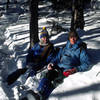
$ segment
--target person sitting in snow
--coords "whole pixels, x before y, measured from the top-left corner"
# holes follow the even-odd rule
[[[54,84],[57,82],[57,78],[59,82],[59,77],[61,77],[62,81],[65,77],[69,77],[68,76],[78,72],[83,72],[89,70],[90,66],[90,59],[88,55],[87,50],[84,48],[86,48],[86,44],[83,42],[82,41],[79,37],[76,31],[74,30],[72,31],[70,31],[68,35],[68,39],[67,43],[65,47],[60,49],[55,59],[48,64],[48,71],[44,77],[45,78],[42,78],[37,89],[37,92],[29,90],[27,95],[27,99],[29,97],[28,95],[33,95],[33,97],[37,99],[38,97],[38,100],[42,97],[42,99],[40,100],[46,100],[52,92],[58,85]]]
[[[14,72],[9,75],[8,74],[7,81],[8,85],[10,85],[16,81],[19,77],[21,75],[25,73],[28,69],[30,70],[29,73],[28,77],[31,76],[37,75],[36,74],[38,70],[40,70],[46,65],[53,59],[55,50],[53,44],[49,41],[49,37],[48,32],[46,28],[47,27],[43,27],[42,31],[39,33],[39,41],[40,39],[39,43],[37,43],[30,49],[26,58],[26,67],[21,69],[18,69]]]

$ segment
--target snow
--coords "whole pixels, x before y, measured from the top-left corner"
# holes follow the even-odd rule
[[[84,31],[82,30],[77,30],[79,34],[83,41],[85,41],[87,44],[90,55],[91,53],[92,64],[93,64],[91,69],[90,70],[86,72],[82,72],[71,75],[67,78],[66,78],[62,84],[61,84],[54,90],[50,96],[49,100],[100,100],[100,11],[98,10],[94,10],[96,11],[89,10],[88,12],[86,11],[84,12],[85,20],[85,27]],[[18,68],[20,68],[24,67],[25,57],[27,55],[27,51],[29,47],[29,14],[28,12],[24,12],[24,13],[19,15],[15,17],[16,13],[11,14],[7,14],[4,12],[2,16],[0,18],[0,63],[0,100],[18,100],[18,96],[17,85],[13,88],[7,86],[5,82],[4,82],[8,74],[9,74]],[[66,42],[68,30],[70,26],[70,16],[69,12],[62,11],[60,16],[59,19],[59,23],[62,27],[66,29],[66,31],[61,32],[52,36],[51,29],[53,27],[51,23],[49,24],[48,25],[48,21],[51,22],[54,20],[56,21],[58,19],[56,19],[50,15],[47,17],[43,17],[40,19],[39,20],[39,28],[41,28],[43,26],[47,26],[48,28],[48,30],[51,36],[50,40],[54,43],[54,46],[58,47],[62,46],[67,43]],[[44,7],[48,7],[46,5],[42,6],[41,4],[40,8]],[[54,14],[52,10],[48,13],[48,14],[51,12],[51,14]],[[18,80],[20,81],[24,78],[22,77]],[[4,0],[3,0],[3,2],[7,2]],[[52,5],[48,3],[46,3],[49,5]],[[12,20],[13,18],[14,22],[10,20]],[[100,4],[100,1],[98,1],[99,2]],[[10,16],[13,15],[15,16]],[[64,13],[64,17],[63,15]]]

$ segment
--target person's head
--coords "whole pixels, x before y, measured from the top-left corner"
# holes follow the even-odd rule
[[[46,28],[47,27],[43,27],[41,32],[39,34],[39,39],[41,44],[47,44],[49,41],[49,37],[48,32]]]
[[[70,31],[68,37],[69,40],[72,45],[76,43],[76,42],[79,38],[79,37],[76,31],[72,30],[74,31]]]

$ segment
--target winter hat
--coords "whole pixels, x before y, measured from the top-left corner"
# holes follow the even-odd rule
[[[39,41],[40,39],[40,42],[42,37],[46,37],[49,38],[47,29],[45,28],[47,27],[43,27],[41,32],[39,34]]]
[[[39,40],[40,40],[39,44],[41,45],[47,45],[49,42],[49,37],[48,32],[46,28],[47,27],[43,27],[41,32],[39,34]],[[45,44],[43,42],[41,38],[42,38],[45,37],[47,38],[47,43]]]
[[[76,31],[74,30],[72,31],[70,31],[68,35],[68,39],[72,37],[77,37],[75,38],[79,39],[79,37]]]

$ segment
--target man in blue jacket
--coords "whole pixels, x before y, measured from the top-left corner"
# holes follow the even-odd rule
[[[21,69],[18,69],[14,72],[9,75],[8,74],[7,81],[8,85],[10,85],[14,83],[19,77],[19,76],[23,74],[28,70],[29,73],[27,77],[36,75],[37,71],[41,70],[46,65],[49,63],[50,63],[50,62],[54,57],[55,50],[53,44],[49,41],[49,37],[48,32],[46,28],[47,27],[43,27],[42,31],[39,33],[39,41],[40,39],[39,43],[36,43],[30,50],[29,48],[28,54],[26,58],[26,67]]]
[[[54,81],[58,78],[60,77],[58,76],[62,76],[62,78],[68,77],[68,76],[73,74],[77,72],[83,72],[88,70],[90,66],[89,67],[90,63],[90,62],[88,54],[85,48],[86,48],[85,44],[83,44],[82,40],[81,40],[76,32],[77,31],[71,31],[70,33],[69,31],[68,39],[67,43],[65,47],[59,50],[59,52],[54,60],[49,64],[48,65],[48,71],[45,76],[46,77],[42,78],[37,89],[38,91],[39,92],[35,94],[36,98],[42,97],[43,100],[47,99],[53,90],[56,88],[53,83],[54,83]],[[34,94],[36,93],[32,93],[30,94]]]

